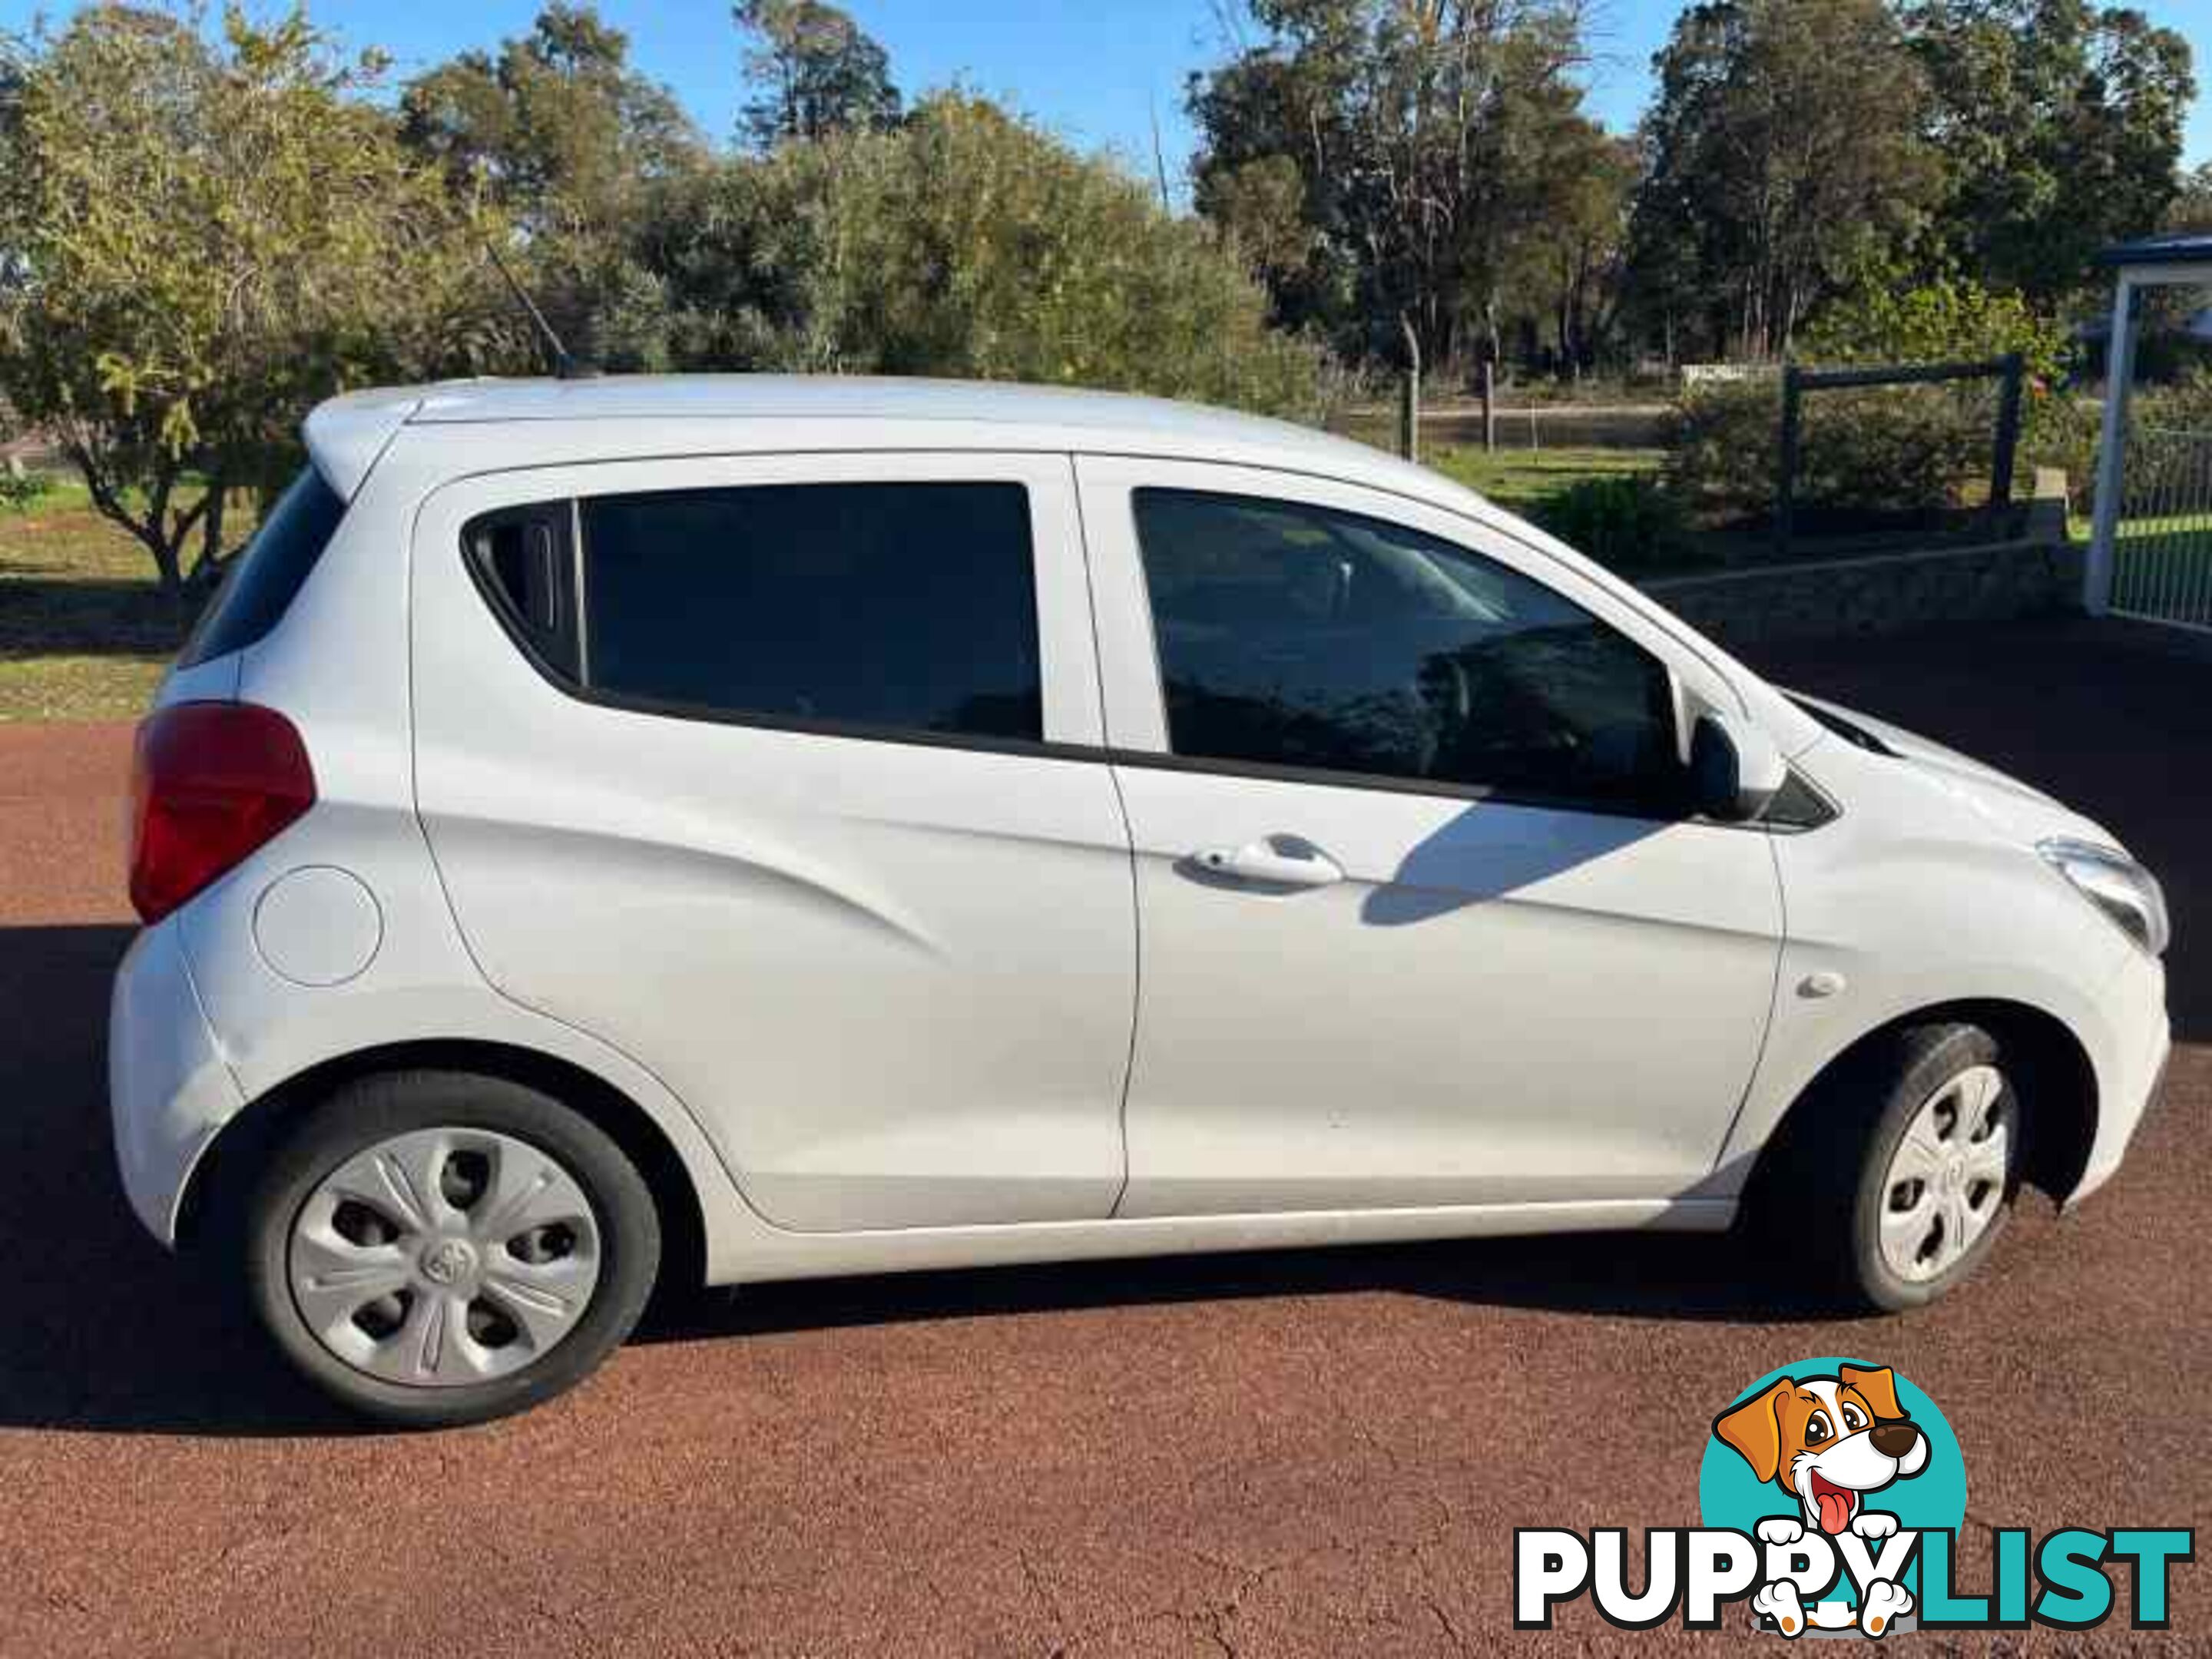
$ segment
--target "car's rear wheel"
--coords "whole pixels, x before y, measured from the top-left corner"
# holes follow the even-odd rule
[[[533,1406],[581,1380],[630,1332],[653,1287],[660,1249],[655,1207],[640,1174],[614,1142],[588,1121],[545,1094],[507,1079],[444,1073],[411,1073],[358,1079],[316,1107],[273,1156],[247,1207],[246,1265],[257,1312],[281,1350],[317,1385],[349,1407],[398,1426],[440,1426],[482,1420]]]
[[[1803,1103],[1778,1150],[1764,1196],[1767,1228],[1796,1262],[1809,1255],[1825,1288],[1851,1300],[1892,1310],[1923,1306],[1971,1275],[1995,1247],[2017,1194],[2024,1127],[2022,1107],[1997,1040],[1981,1027],[1960,1023],[1933,1023],[1900,1030],[1844,1066]]]

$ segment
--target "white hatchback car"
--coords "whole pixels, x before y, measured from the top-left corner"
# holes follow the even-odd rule
[[[117,978],[111,1044],[114,1136],[131,1202],[162,1241],[212,1240],[233,1256],[280,1348],[337,1398],[391,1422],[452,1423],[518,1409],[574,1382],[626,1335],[659,1276],[720,1284],[953,1265],[1564,1230],[1771,1226],[1795,1278],[1891,1309],[1929,1300],[1984,1257],[2022,1179],[2070,1201],[2113,1172],[2167,1054],[2160,890],[2104,830],[2025,786],[1887,726],[1779,692],[1623,582],[1437,475],[1309,430],[1158,401],[994,386],[741,378],[455,384],[340,398],[307,422],[310,457],[167,680],[140,734],[131,891],[146,923]]]

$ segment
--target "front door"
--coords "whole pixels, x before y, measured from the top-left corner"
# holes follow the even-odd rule
[[[1449,513],[1314,478],[1224,467],[1088,459],[1079,463],[1100,611],[1110,738],[1136,848],[1142,948],[1138,1032],[1127,1115],[1130,1183],[1119,1213],[1138,1215],[1649,1199],[1679,1194],[1708,1174],[1756,1061],[1771,1005],[1783,919],[1766,832],[1690,820],[1680,807],[1680,729],[1691,709],[1730,696],[1702,661],[1668,660],[1650,623],[1561,562]]]
[[[1127,838],[1101,744],[1097,672],[1070,462],[1063,456],[817,454],[793,458],[712,458],[501,473],[439,491],[418,520],[411,604],[419,808],[460,927],[488,978],[515,1000],[590,1032],[653,1071],[702,1120],[752,1205],[777,1224],[816,1231],[1103,1218],[1124,1180],[1120,1115],[1133,1012],[1135,929]]]

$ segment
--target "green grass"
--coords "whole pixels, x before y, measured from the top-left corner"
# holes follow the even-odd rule
[[[1465,446],[1440,446],[1430,457],[1431,466],[1504,507],[1539,524],[1592,558],[1632,581],[1703,569],[1724,562],[1724,556],[1711,534],[1693,526],[1664,492],[1657,488],[1666,455],[1659,449],[1585,447],[1490,452]]]
[[[137,543],[94,510],[81,483],[60,482],[22,511],[0,507],[0,721],[133,718],[142,711],[183,635],[185,619],[159,590],[150,556]]]
[[[1448,445],[1433,450],[1425,458],[1428,465],[1512,511],[1523,512],[1547,495],[1583,479],[1606,477],[1657,477],[1664,460],[1664,452],[1657,449],[1573,448],[1486,451]]]
[[[2142,540],[2166,538],[2193,540],[2212,536],[2212,511],[2154,517],[2123,518],[2118,527],[2118,534],[2124,538]],[[2083,544],[2091,539],[2094,519],[2087,515],[2077,515],[2069,521],[2069,536]]]

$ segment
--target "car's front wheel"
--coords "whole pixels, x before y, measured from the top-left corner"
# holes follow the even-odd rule
[[[2024,1124],[2021,1101],[1997,1040],[1978,1025],[1945,1021],[1897,1030],[1843,1067],[1804,1103],[1781,1146],[1764,1197],[1768,1230],[1794,1262],[1809,1261],[1828,1290],[1881,1309],[1897,1310],[1925,1305],[1972,1273],[1994,1248],[2017,1194]]]
[[[483,1420],[537,1404],[581,1380],[630,1332],[652,1289],[660,1252],[655,1206],[636,1169],[604,1131],[548,1095],[506,1079],[447,1073],[412,1073],[362,1078],[316,1106],[273,1156],[247,1207],[247,1273],[258,1314],[280,1349],[317,1385],[349,1407],[394,1425],[439,1426]]]

